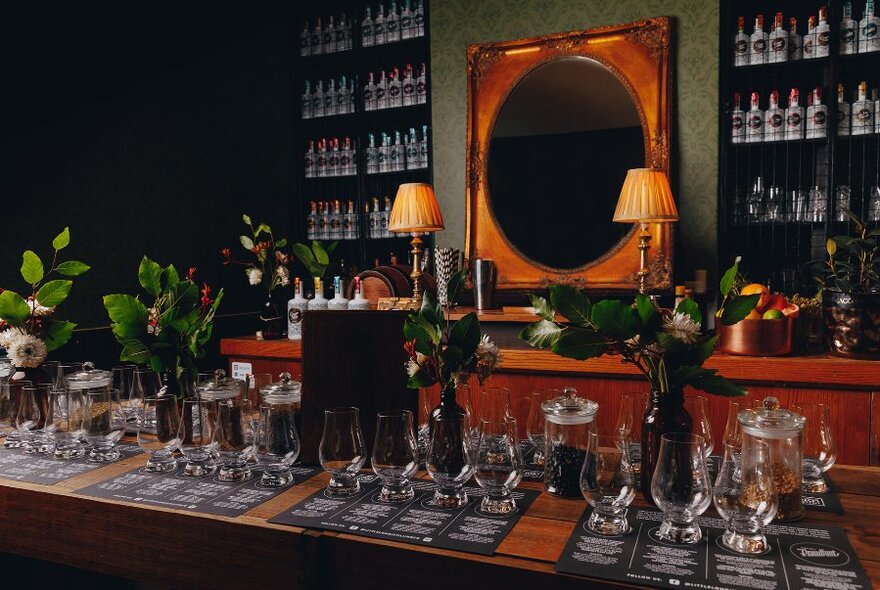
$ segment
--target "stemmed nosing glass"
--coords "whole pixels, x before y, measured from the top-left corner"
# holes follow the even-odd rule
[[[835,463],[837,454],[832,428],[830,406],[821,403],[799,402],[793,405],[793,410],[806,418],[803,434],[803,480],[802,487],[804,491],[812,493],[824,493],[829,490],[823,474],[829,470]]]
[[[363,433],[361,428],[358,407],[334,407],[325,410],[323,431],[319,446],[319,460],[322,468],[330,474],[330,481],[326,489],[327,494],[333,496],[348,496],[356,494],[360,491],[359,473],[366,461],[366,453]]]
[[[418,445],[413,426],[413,417],[410,411],[404,411],[380,412],[377,417],[376,432],[374,440],[371,461],[372,468],[383,484],[380,493],[380,500],[387,502],[405,502],[413,499],[415,495],[411,481],[418,469]]]
[[[144,469],[149,472],[170,472],[175,470],[177,466],[177,461],[173,454],[180,444],[180,419],[176,397],[172,396],[144,398],[142,409],[138,412],[137,419],[138,428],[137,441],[140,448],[150,455]]]
[[[704,513],[712,502],[711,486],[706,457],[704,439],[700,435],[688,433],[669,433],[662,435],[657,463],[651,482],[651,494],[657,505],[665,514],[657,536],[671,543],[692,544],[698,543],[702,538],[702,531],[695,521],[697,517]]]
[[[490,514],[508,514],[516,510],[516,503],[511,493],[521,481],[524,467],[524,463],[518,438],[516,420],[510,413],[510,392],[504,388],[486,388],[481,393],[481,414],[474,475],[475,480],[485,491],[480,506],[481,511]]]
[[[199,477],[214,474],[218,467],[219,455],[218,451],[219,443],[216,430],[211,427],[210,414],[213,401],[198,399],[184,399],[178,437],[179,441],[178,448],[186,462],[182,473],[186,476]]]
[[[268,487],[280,487],[293,483],[294,479],[291,470],[301,451],[301,446],[296,427],[295,414],[295,396],[290,394],[268,394],[261,405],[255,438],[255,453],[258,466],[262,469],[261,484]]]
[[[45,431],[52,448],[55,457],[67,459],[85,456],[86,452],[84,441],[85,435],[83,397],[80,391],[71,389],[54,389],[48,392],[48,412],[45,418]]]
[[[532,459],[532,463],[537,466],[543,466],[545,461],[545,420],[542,408],[542,402],[550,400],[562,396],[562,391],[558,389],[542,389],[533,391],[530,397],[530,403],[529,412],[526,425],[526,433],[529,441],[535,450]]]
[[[90,446],[88,460],[92,462],[111,462],[119,459],[121,454],[116,445],[125,433],[126,425],[126,420],[120,400],[121,390],[114,388],[103,390],[94,389],[86,391],[83,395],[83,421],[84,439]]]
[[[627,431],[618,431],[612,435],[601,435],[596,432],[589,432],[587,452],[580,476],[580,485],[581,491],[588,503],[593,507],[593,511],[586,524],[587,529],[596,534],[607,536],[618,536],[626,534],[630,529],[626,515],[629,506],[635,498],[637,478],[631,459],[632,442]]]

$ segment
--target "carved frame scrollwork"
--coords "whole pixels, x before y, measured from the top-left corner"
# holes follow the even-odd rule
[[[630,292],[635,290],[634,276],[639,267],[638,234],[635,228],[599,258],[575,269],[555,269],[529,259],[507,240],[491,210],[486,170],[492,133],[498,114],[508,95],[522,78],[540,65],[562,57],[581,56],[600,62],[615,74],[633,98],[642,123],[645,142],[645,166],[670,171],[672,67],[672,23],[668,17],[655,17],[632,23],[518,40],[476,44],[467,48],[468,104],[466,174],[466,256],[494,258],[498,269],[497,289],[504,291],[536,291],[556,282],[575,284],[594,292]],[[670,224],[651,224],[652,237],[649,266],[652,271],[652,291],[667,291],[672,287],[672,229]]]

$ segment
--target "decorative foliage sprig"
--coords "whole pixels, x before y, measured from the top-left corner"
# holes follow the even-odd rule
[[[0,297],[0,347],[5,348],[14,366],[26,368],[35,368],[46,359],[48,353],[59,348],[69,341],[76,323],[55,319],[55,308],[67,299],[74,281],[68,279],[49,279],[54,274],[66,277],[76,277],[88,271],[91,266],[79,261],[59,261],[59,253],[70,244],[70,229],[66,227],[54,239],[52,243],[54,251],[48,271],[39,256],[31,250],[26,250],[22,256],[21,276],[30,287],[30,294],[26,298],[11,290],[3,290]]]
[[[846,293],[871,293],[880,292],[880,228],[870,229],[861,219],[848,209],[842,209],[854,224],[854,236],[836,236],[827,240],[826,245],[827,258],[824,265],[824,275],[817,278],[823,289],[833,288]]]
[[[338,245],[338,241],[331,242],[326,247],[319,241],[312,241],[311,245],[299,243],[293,245],[293,252],[296,257],[306,268],[312,277],[322,278],[330,264],[330,257]]]
[[[242,235],[238,237],[242,247],[254,256],[255,260],[251,262],[240,261],[233,258],[230,248],[224,248],[221,252],[223,259],[223,265],[235,264],[243,266],[245,274],[250,284],[254,286],[263,285],[268,291],[270,295],[277,286],[288,286],[290,282],[290,275],[288,267],[290,260],[290,255],[282,251],[288,244],[286,237],[275,240],[273,232],[269,225],[261,222],[255,228],[248,214],[242,214],[242,220],[248,227],[251,235]]]
[[[741,295],[740,290],[746,281],[739,271],[740,256],[737,256],[733,264],[722,276],[719,287],[722,300],[716,315],[725,325],[733,325],[744,319],[756,306],[760,300],[761,294]]]

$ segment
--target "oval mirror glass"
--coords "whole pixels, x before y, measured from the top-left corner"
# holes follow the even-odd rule
[[[522,255],[549,268],[572,269],[584,266],[610,250],[633,228],[629,224],[612,223],[612,218],[627,169],[645,166],[644,134],[636,105],[627,89],[612,71],[598,61],[582,57],[567,57],[548,62],[534,69],[517,84],[501,107],[491,135],[487,171],[489,205],[506,239]]]

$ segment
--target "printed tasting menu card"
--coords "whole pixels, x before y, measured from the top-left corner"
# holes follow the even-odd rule
[[[470,502],[462,508],[444,509],[433,505],[432,500],[435,484],[427,481],[412,482],[416,492],[414,500],[403,503],[388,503],[379,499],[381,484],[375,476],[361,476],[361,491],[354,496],[342,498],[331,497],[323,489],[269,520],[269,522],[351,534],[486,555],[492,554],[539,494],[531,490],[516,490],[512,493],[518,506],[514,513],[506,515],[490,515],[482,513],[479,508],[483,493],[480,488],[465,487]]]
[[[756,589],[763,590],[828,589],[867,590],[871,585],[843,529],[810,523],[768,525],[766,532],[771,545],[770,551],[764,555],[750,556],[738,554],[725,548],[720,541],[725,525],[721,519],[706,517],[697,519],[704,533],[703,541],[695,546],[669,543],[658,538],[657,533],[663,514],[657,510],[630,507],[628,517],[632,531],[623,537],[603,537],[589,532],[585,525],[591,511],[586,509],[555,566],[559,572],[662,588],[689,588],[720,590]]]
[[[85,457],[70,459],[62,459],[56,458],[50,453],[26,453],[18,448],[0,448],[0,478],[48,485],[52,485],[108,465],[106,462],[91,462]],[[141,453],[140,448],[135,445],[119,444],[117,448],[121,454],[120,460],[126,459]]]

